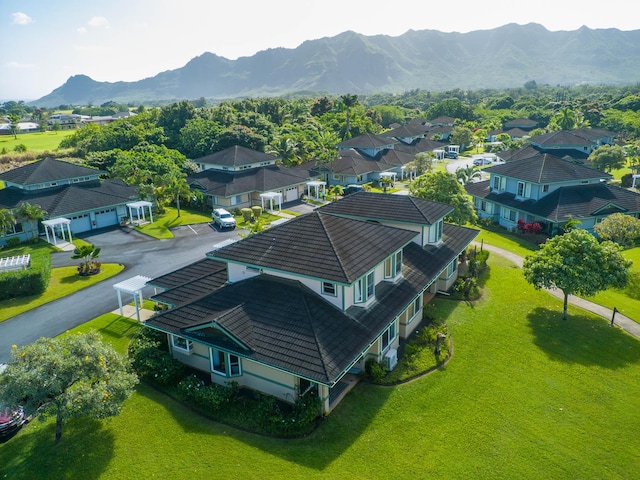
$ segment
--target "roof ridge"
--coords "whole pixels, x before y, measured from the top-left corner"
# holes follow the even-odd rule
[[[343,277],[347,279],[350,278],[346,270],[342,260],[341,256],[336,253],[337,249],[332,237],[330,236],[323,218],[324,215],[328,215],[334,218],[339,218],[341,217],[321,212],[316,212],[316,214],[324,232],[327,239],[331,247],[332,252],[333,252],[343,275]]]
[[[543,155],[541,167],[539,172],[538,183],[542,183],[542,179],[544,168],[545,167],[547,154],[543,154]]]

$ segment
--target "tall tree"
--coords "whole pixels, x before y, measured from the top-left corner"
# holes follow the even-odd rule
[[[160,112],[157,122],[158,126],[162,127],[167,138],[167,146],[176,149],[180,144],[180,130],[186,125],[187,121],[195,117],[195,108],[191,102],[185,100],[163,107]]]
[[[537,289],[544,288],[556,288],[561,290],[564,295],[563,319],[567,319],[568,295],[591,296],[610,287],[621,288],[628,284],[630,262],[620,254],[620,247],[614,243],[609,241],[599,242],[595,237],[585,230],[581,229],[574,229],[564,234],[551,238],[537,252],[525,258],[523,267],[525,279]]]
[[[609,240],[623,247],[631,247],[640,236],[640,220],[632,216],[621,213],[615,213],[605,218],[602,222],[596,224],[594,228],[595,233],[603,240]]]
[[[561,130],[570,130],[575,128],[576,122],[576,115],[574,111],[569,107],[562,107],[556,117],[555,116],[556,123]]]
[[[174,175],[169,174],[169,177],[163,178],[163,192],[169,200],[176,204],[177,212],[177,217],[181,216],[180,200],[183,199],[188,200],[190,197],[191,191],[184,174]]]
[[[358,96],[353,94],[345,94],[340,96],[341,102],[345,109],[346,115],[346,122],[345,131],[343,139],[344,140],[351,138],[350,133],[351,126],[350,119],[351,114],[351,110],[354,106],[359,105]]]
[[[433,173],[422,175],[410,186],[410,191],[412,195],[438,202],[448,204],[454,207],[454,211],[446,217],[446,220],[460,225],[468,223],[476,224],[477,216],[471,198],[464,189],[454,174],[442,171],[438,171]]]
[[[47,212],[43,209],[40,205],[34,204],[33,205],[28,202],[24,202],[19,208],[16,213],[18,218],[28,220],[26,222],[29,226],[30,237],[34,237],[37,236],[38,225],[38,221],[43,220]],[[33,235],[35,231],[36,235]]]
[[[12,114],[9,114],[9,126],[10,130],[14,137],[14,139],[17,139],[17,133],[19,132],[20,128],[19,124],[20,120],[20,116],[14,113],[10,113]]]
[[[455,173],[457,178],[459,182],[460,181],[462,185],[466,185],[470,183],[477,178],[481,178],[481,174],[480,170],[477,166],[473,165],[469,165],[465,167],[458,168]]]
[[[0,385],[0,404],[9,405],[23,405],[28,412],[45,415],[52,414],[56,417],[55,442],[59,442],[62,437],[64,420],[70,418],[104,418],[117,415],[120,411],[122,403],[129,397],[138,381],[127,360],[116,352],[111,346],[103,343],[96,332],[51,338],[41,338],[33,343],[20,348],[14,348]]]
[[[626,162],[626,158],[625,153],[622,147],[618,145],[602,145],[595,150],[589,155],[588,160],[592,165],[596,169],[607,172],[624,167]]]
[[[282,136],[268,148],[267,153],[278,156],[283,164],[286,166],[298,165],[298,146],[295,141],[290,138]]]
[[[13,230],[13,227],[16,223],[16,219],[14,214],[11,210],[7,209],[0,209],[0,236],[5,239],[6,234]]]

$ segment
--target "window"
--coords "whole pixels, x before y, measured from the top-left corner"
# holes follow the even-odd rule
[[[337,286],[333,283],[327,282],[322,282],[322,293],[324,294],[333,296],[337,296],[336,287]]]
[[[457,265],[457,259],[454,259],[447,267],[446,274],[447,278],[449,278],[455,273]]]
[[[500,188],[500,181],[501,177],[497,176],[494,176],[493,179],[493,189],[495,190],[499,190]]]
[[[211,368],[213,372],[219,375],[230,377],[240,376],[242,374],[240,358],[234,354],[227,353],[215,348],[210,348],[210,354]]]
[[[375,286],[374,282],[375,280],[374,273],[373,271],[357,280],[354,284],[354,299],[355,303],[364,303],[368,300],[374,295],[375,291]]]
[[[381,339],[382,347],[382,351],[386,350],[396,337],[396,325],[394,321],[389,327],[382,335]]]
[[[422,297],[420,294],[409,307],[408,310],[408,318],[410,319],[416,315],[420,310],[421,306]]]
[[[520,197],[524,196],[525,185],[524,182],[518,182],[517,185],[517,196],[521,196]]]
[[[384,269],[384,278],[394,278],[401,274],[402,268],[402,251],[400,251],[385,260]]]
[[[303,378],[299,378],[299,396],[303,396],[308,393],[312,395],[318,395],[318,384]]]
[[[429,231],[429,243],[437,243],[441,240],[443,225],[443,220],[441,220],[436,223],[430,226]]]
[[[479,209],[484,212],[488,211],[487,210],[487,204],[485,200],[481,200]]]
[[[542,184],[542,192],[545,193],[549,192],[549,186],[548,184],[544,184],[543,186]]]
[[[516,221],[516,211],[511,209],[505,208],[503,206],[502,211],[502,217],[507,220],[514,222]]]
[[[183,353],[191,354],[193,347],[193,342],[182,337],[172,335],[172,345],[174,349],[179,351]]]

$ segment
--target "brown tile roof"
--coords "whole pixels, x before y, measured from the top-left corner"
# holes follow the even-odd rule
[[[385,195],[367,192],[359,192],[348,196],[337,202],[333,202],[321,207],[319,211],[352,218],[358,218],[368,220],[378,220],[421,225],[430,225],[438,221],[454,210],[452,206],[441,203],[406,195]]]
[[[267,268],[345,284],[350,284],[393,253],[411,241],[418,233],[371,222],[351,219],[315,211],[233,244],[208,253],[209,258],[238,263],[259,268]]]

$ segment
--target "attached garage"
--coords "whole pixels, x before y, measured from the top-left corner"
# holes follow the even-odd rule
[[[84,214],[67,217],[71,220],[70,228],[74,234],[79,233],[91,230],[91,224],[90,215],[87,213]]]
[[[101,228],[109,226],[116,225],[119,223],[117,215],[116,208],[114,207],[110,209],[99,210],[95,212],[95,221],[96,223],[95,228]]]
[[[299,196],[298,187],[290,187],[292,188],[287,188],[285,191],[284,202],[288,202],[296,200],[298,200]]]

